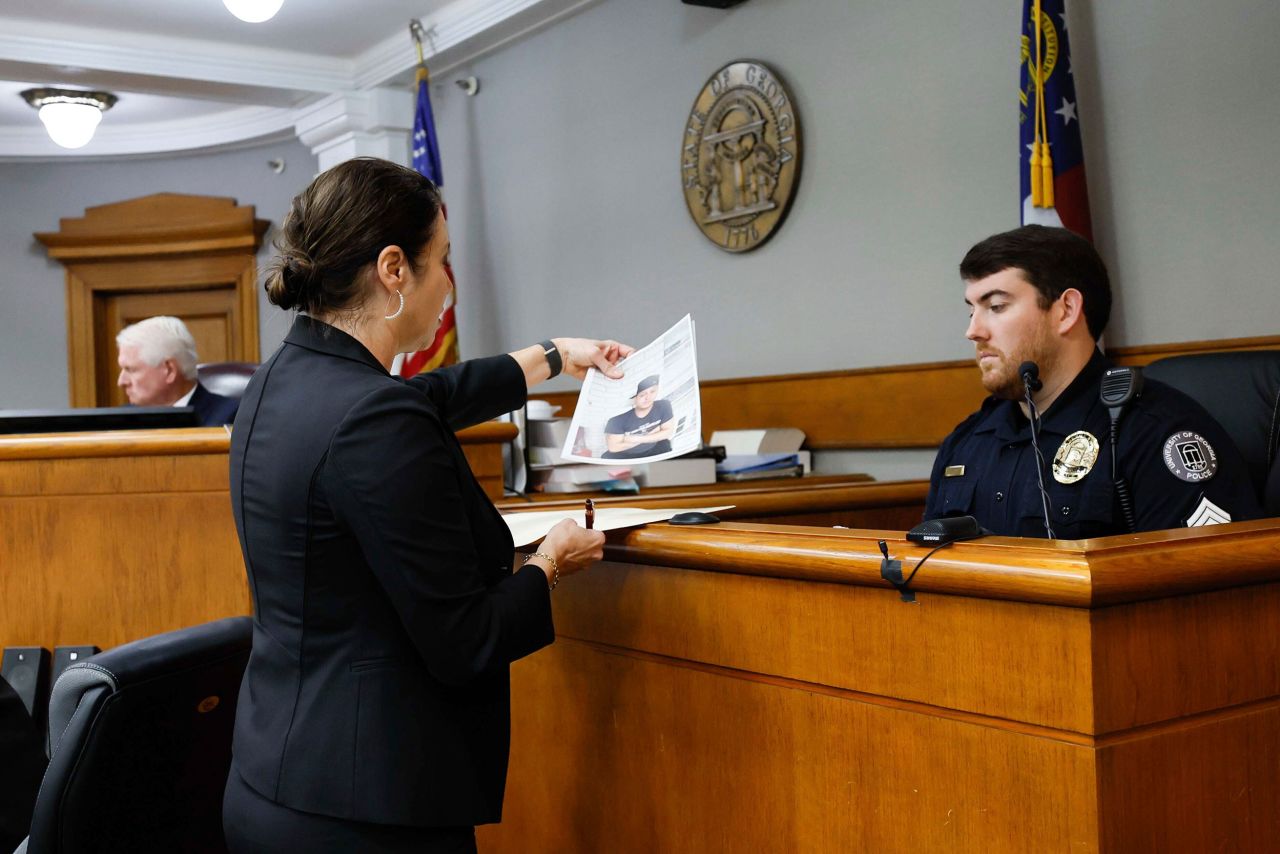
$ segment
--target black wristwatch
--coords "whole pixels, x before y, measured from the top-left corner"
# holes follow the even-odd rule
[[[563,364],[562,359],[557,348],[551,340],[543,340],[539,345],[542,349],[551,371],[550,378],[554,378],[562,372],[563,368]]]

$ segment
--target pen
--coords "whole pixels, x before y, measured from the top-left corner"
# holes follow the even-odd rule
[[[593,529],[595,512],[594,507],[594,503],[592,499],[588,498],[585,501],[585,528],[589,530]]]

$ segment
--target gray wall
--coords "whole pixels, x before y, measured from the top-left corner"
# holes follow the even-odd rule
[[[555,334],[607,335],[643,343],[688,311],[697,321],[700,364],[704,378],[832,369],[967,357],[957,262],[969,244],[1018,223],[1016,110],[1019,9],[1018,0],[753,0],[727,12],[684,6],[672,0],[604,0],[565,21],[455,72],[478,75],[483,89],[470,99],[445,79],[434,89],[461,294],[460,321],[464,356],[522,344]],[[1119,294],[1108,343],[1118,345],[1275,333],[1280,299],[1274,272],[1280,265],[1280,170],[1274,159],[1280,128],[1280,87],[1271,86],[1274,32],[1280,31],[1280,5],[1270,0],[1071,0],[1071,34],[1097,243],[1112,268]],[[766,247],[742,257],[719,252],[692,226],[679,189],[678,152],[683,124],[696,92],[719,65],[744,56],[764,61],[789,83],[803,124],[805,159],[798,195],[787,222]]]
[[[0,408],[47,408],[67,406],[69,397],[67,363],[64,267],[48,257],[32,232],[58,231],[60,218],[82,216],[86,207],[125,200],[158,192],[172,192],[230,197],[255,207],[257,216],[273,222],[258,262],[260,271],[270,252],[269,243],[293,196],[313,178],[317,159],[297,141],[287,141],[218,153],[104,162],[66,162],[0,163],[0,182],[5,203],[0,208],[0,328]],[[266,303],[260,290],[260,345],[264,355],[274,350],[287,330],[288,315]],[[271,158],[284,158],[285,172],[276,175],[266,165]]]

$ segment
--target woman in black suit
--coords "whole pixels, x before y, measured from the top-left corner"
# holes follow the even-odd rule
[[[416,172],[385,161],[359,158],[327,170],[295,199],[283,227],[267,290],[273,304],[302,311],[280,349],[255,373],[240,403],[230,455],[232,503],[254,601],[254,641],[237,708],[233,762],[224,802],[224,825],[230,851],[475,851],[474,824],[500,821],[509,745],[509,663],[554,641],[549,595],[560,579],[602,557],[603,535],[563,521],[513,573],[511,534],[472,475],[453,431],[523,406],[528,387],[565,370],[580,379],[591,366],[619,377],[615,362],[632,350],[615,342],[565,338],[401,380],[388,374],[394,354],[421,349],[432,341],[451,282],[448,273],[449,238],[436,188]]]

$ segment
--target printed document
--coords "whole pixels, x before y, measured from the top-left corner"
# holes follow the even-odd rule
[[[576,462],[615,465],[620,459],[633,463],[653,462],[684,454],[701,446],[701,414],[694,323],[688,314],[655,341],[618,363],[625,376],[615,381],[594,369],[588,371],[572,419],[561,456]]]

